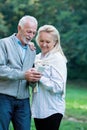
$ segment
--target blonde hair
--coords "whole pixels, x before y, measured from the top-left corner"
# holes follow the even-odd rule
[[[36,41],[39,46],[40,31],[41,32],[46,32],[52,34],[56,43],[54,48],[54,52],[58,52],[57,51],[63,55],[65,57],[64,53],[60,44],[60,35],[58,30],[52,25],[43,25],[45,26],[41,26],[38,30],[38,32],[36,37]]]

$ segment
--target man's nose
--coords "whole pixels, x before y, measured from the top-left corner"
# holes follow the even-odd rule
[[[31,37],[29,38],[32,38],[36,35],[32,33],[28,35]]]

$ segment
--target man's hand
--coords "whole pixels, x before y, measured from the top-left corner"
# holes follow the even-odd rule
[[[36,82],[40,80],[41,76],[42,76],[40,72],[39,72],[34,68],[32,68],[28,70],[25,72],[25,79],[30,82]]]

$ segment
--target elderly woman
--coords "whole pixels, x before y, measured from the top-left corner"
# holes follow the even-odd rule
[[[31,111],[32,109],[32,117],[34,118],[35,124],[37,130],[58,130],[65,111],[65,96],[66,84],[67,74],[67,70],[66,66],[67,60],[64,54],[60,44],[60,36],[58,31],[54,26],[50,25],[45,25],[41,27],[40,27],[37,34],[36,41],[39,46],[41,50],[41,54],[40,52],[36,57],[35,64],[36,69],[42,73],[42,77],[41,78],[34,89],[33,90],[33,97]]]

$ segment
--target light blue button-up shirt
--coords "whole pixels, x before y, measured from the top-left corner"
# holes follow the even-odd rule
[[[25,57],[25,55],[27,48],[28,45],[26,43],[25,47],[24,44],[23,46],[20,40],[15,36],[16,43],[19,44],[19,48],[21,53],[22,59],[23,61]]]

